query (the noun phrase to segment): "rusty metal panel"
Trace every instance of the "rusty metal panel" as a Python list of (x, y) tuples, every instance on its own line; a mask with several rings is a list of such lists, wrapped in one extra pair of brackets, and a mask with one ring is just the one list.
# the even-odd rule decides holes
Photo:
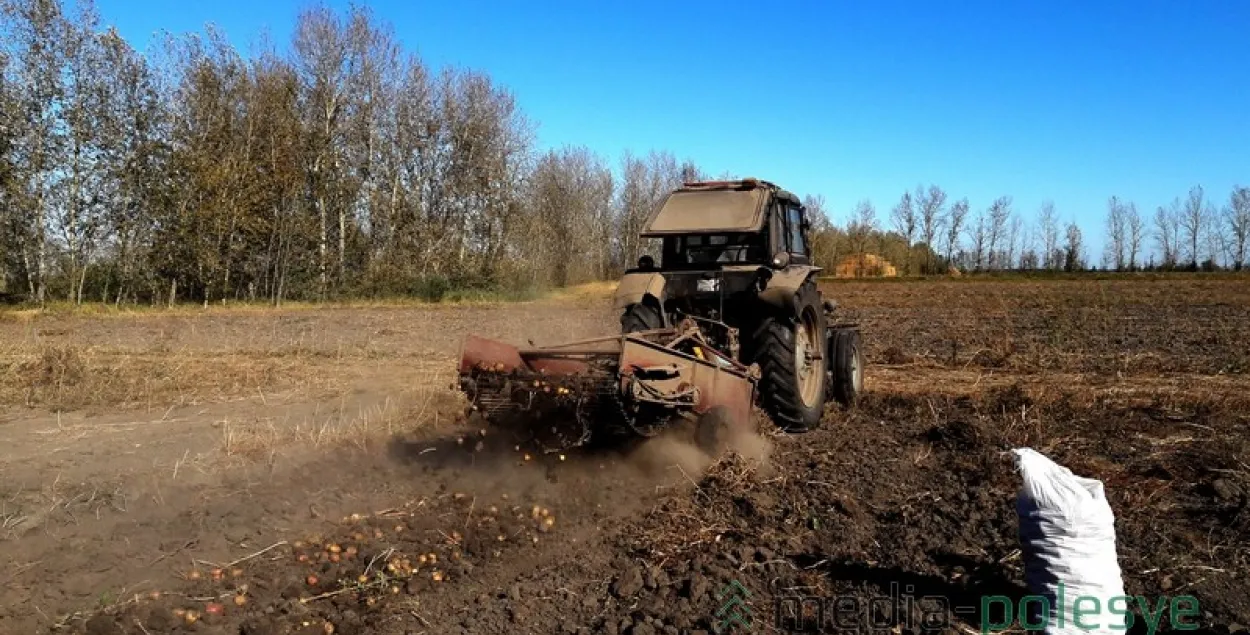
[(665, 386), (671, 385), (671, 390), (680, 390), (683, 385), (698, 387), (699, 395), (694, 412), (703, 413), (715, 407), (725, 407), (736, 417), (743, 421), (748, 420), (754, 395), (754, 383), (743, 372), (700, 359), (647, 342), (627, 337), (623, 346), (620, 371), (623, 377), (632, 376), (635, 367), (674, 366), (679, 376), (675, 379), (659, 380)]
[(533, 357), (528, 360), (528, 365), (535, 371), (552, 376), (572, 375), (586, 372), (590, 370), (590, 366), (582, 360), (557, 357)]
[(469, 373), (473, 368), (487, 369), (495, 371), (510, 372), (525, 366), (517, 347), (505, 343), (469, 334), (462, 345), (460, 369), (460, 373)]

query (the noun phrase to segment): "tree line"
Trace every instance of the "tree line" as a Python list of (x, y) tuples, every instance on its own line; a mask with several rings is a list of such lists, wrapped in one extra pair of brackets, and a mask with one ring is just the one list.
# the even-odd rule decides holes
[(1194, 186), (1185, 197), (1157, 207), (1150, 217), (1142, 213), (1135, 203), (1113, 195), (1107, 200), (1105, 245), (1101, 256), (1089, 253), (1081, 227), (1074, 221), (1063, 221), (1053, 202), (1046, 201), (1030, 215), (1016, 210), (1011, 196), (1000, 196), (976, 212), (967, 198), (952, 200), (940, 186), (928, 185), (905, 191), (887, 213), (880, 216), (872, 202), (864, 199), (854, 207), (844, 227), (836, 227), (824, 219), (826, 206), (822, 197), (807, 197), (806, 206), (818, 213), (812, 239), (818, 260), (827, 264), (868, 253), (881, 255), (905, 275), (1005, 271), (1085, 271), (1091, 269), (1122, 271), (1190, 271), (1243, 270), (1250, 238), (1250, 187), (1234, 186), (1223, 200), (1213, 200), (1202, 186)]
[(481, 72), (456, 68), (434, 69), (402, 49), (392, 29), (359, 6), (342, 13), (314, 7), (300, 13), (286, 53), (263, 41), (245, 58), (217, 31), (162, 39), (147, 56), (135, 51), (84, 2), (69, 8), (56, 0), (0, 0), (0, 290), (41, 303), (47, 300), (134, 302), (313, 299), (363, 295), (440, 294), (447, 288), (531, 289), (608, 277), (639, 256), (638, 227), (664, 194), (684, 180), (701, 178), (698, 167), (665, 151), (620, 156), (618, 167), (581, 147), (537, 151), (532, 128), (510, 92)]
[[(135, 50), (84, 1), (69, 5), (57, 0), (0, 0), (0, 294), (41, 303), (51, 300), (138, 303), (248, 301), (408, 295), (437, 298), (453, 288), (524, 292), (616, 276), (650, 248), (637, 236), (646, 217), (667, 192), (685, 181), (710, 178), (696, 163), (659, 150), (609, 159), (580, 146), (542, 150), (514, 95), (482, 72), (454, 67), (433, 68), (401, 45), (391, 26), (360, 6), (341, 12), (315, 6), (301, 12), (285, 48), (263, 39), (245, 57), (218, 31), (160, 38), (145, 55)], [(1079, 226), (1061, 222), (1053, 206), (1044, 206), (1030, 225), (1005, 196), (974, 212), (967, 199), (951, 200), (940, 187), (916, 187), (881, 217), (870, 201), (859, 202), (843, 227), (834, 225), (821, 197), (808, 197), (814, 223), (811, 236), (818, 263), (831, 268), (849, 255), (880, 254), (908, 273), (1035, 268), (1078, 270), (1088, 266)], [(1112, 198), (1108, 213), (1109, 249), (1103, 265), (1119, 268), (1243, 265), (1250, 193), (1239, 187), (1221, 209), (1198, 189), (1145, 223), (1133, 204)], [(1146, 236), (1153, 227), (1161, 260), (1145, 264)]]

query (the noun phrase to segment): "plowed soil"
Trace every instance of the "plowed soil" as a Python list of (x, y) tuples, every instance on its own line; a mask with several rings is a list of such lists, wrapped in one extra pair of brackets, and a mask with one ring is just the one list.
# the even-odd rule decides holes
[[(469, 331), (517, 343), (548, 343), (616, 331), (616, 316), (602, 294), (582, 294), (520, 304), (0, 316), (0, 632), (280, 634), (833, 632), (839, 630), (982, 632), (1013, 621), (984, 597), (1024, 595), (1014, 502), (1019, 482), (1007, 449), (1028, 446), (1105, 485), (1116, 516), (1119, 558), (1128, 593), (1151, 601), (1192, 595), (1200, 609), (1191, 622), (1208, 633), (1242, 632), (1250, 623), (1250, 363), (1244, 334), (1250, 321), (1250, 278), (830, 283), (823, 288), (863, 330), (868, 354), (868, 392), (852, 410), (831, 407), (821, 429), (801, 435), (777, 434), (762, 416), (713, 456), (698, 448), (686, 427), (624, 446), (539, 456), (461, 416), (462, 406), (450, 388), (460, 339)], [(1157, 632), (1185, 627), (1164, 612)], [(841, 612), (809, 610), (836, 600)], [(1140, 614), (1131, 633), (1151, 630)]]

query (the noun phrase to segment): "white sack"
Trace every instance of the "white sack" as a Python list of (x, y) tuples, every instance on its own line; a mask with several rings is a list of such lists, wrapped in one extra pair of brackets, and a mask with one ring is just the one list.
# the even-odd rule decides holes
[[(1124, 634), (1125, 612), (1128, 608), (1117, 558), (1113, 513), (1104, 495), (1103, 484), (1097, 480), (1080, 477), (1035, 450), (1024, 448), (1013, 450), (1024, 483), (1017, 500), (1020, 542), (1030, 594), (1046, 597), (1050, 603), (1049, 616), (1040, 614), (1041, 602), (1032, 601), (1026, 606), (1016, 606), (1018, 624), (1039, 625), (1044, 618), (1047, 635)], [(1082, 599), (1080, 607), (1082, 627), (1074, 620), (1077, 598), (1097, 598), (1097, 605), (1091, 599)]]

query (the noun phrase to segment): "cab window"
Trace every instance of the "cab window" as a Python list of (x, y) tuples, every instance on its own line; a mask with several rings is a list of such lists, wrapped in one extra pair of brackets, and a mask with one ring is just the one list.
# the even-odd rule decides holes
[(664, 267), (680, 267), (733, 264), (740, 264), (761, 261), (764, 257), (764, 243), (761, 235), (750, 233), (733, 233), (678, 236), (665, 238)]
[(793, 206), (787, 206), (786, 209), (788, 237), (787, 243), (787, 251), (796, 255), (803, 255), (807, 253), (807, 249), (802, 226), (802, 220), (800, 208)]

